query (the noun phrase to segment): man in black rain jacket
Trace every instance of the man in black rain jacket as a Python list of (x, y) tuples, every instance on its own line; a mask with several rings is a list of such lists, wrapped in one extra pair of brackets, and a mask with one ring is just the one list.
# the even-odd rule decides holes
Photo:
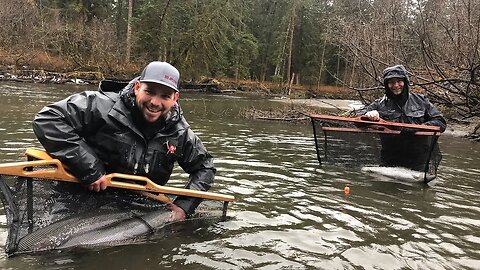
[[(403, 65), (397, 65), (384, 69), (383, 75), (385, 94), (381, 99), (376, 100), (358, 111), (357, 116), (365, 116), (371, 120), (377, 121), (381, 119), (386, 121), (422, 125), (440, 126), (440, 131), (444, 132), (447, 124), (443, 116), (426, 97), (420, 94), (409, 92), (409, 78), (406, 70)], [(424, 136), (410, 136), (416, 131), (408, 128), (401, 129), (402, 136), (381, 136), (382, 144), (381, 159), (384, 166), (401, 166), (417, 170), (423, 171), (431, 148), (431, 138)], [(438, 159), (440, 154), (437, 150)]]
[[(139, 78), (134, 79), (118, 93), (104, 91), (101, 83), (98, 91), (88, 91), (70, 96), (65, 99), (45, 107), (37, 114), (33, 122), (33, 129), (38, 139), (50, 155), (68, 166), (72, 173), (91, 190), (98, 191), (106, 189), (106, 180), (106, 173), (117, 172), (145, 176), (163, 186), (169, 179), (176, 161), (190, 176), (185, 188), (206, 191), (213, 185), (215, 170), (212, 157), (199, 139), (190, 128), (177, 101), (179, 97), (178, 87), (179, 71), (168, 63), (155, 61), (147, 65)], [(171, 221), (182, 220), (192, 214), (200, 202), (200, 199), (179, 196), (170, 206), (173, 213)]]

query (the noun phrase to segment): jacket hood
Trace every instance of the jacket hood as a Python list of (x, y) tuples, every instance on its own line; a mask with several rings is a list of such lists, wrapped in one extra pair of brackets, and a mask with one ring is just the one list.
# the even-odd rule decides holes
[(183, 111), (178, 103), (174, 106), (172, 108), (165, 118), (160, 118), (157, 122), (153, 123), (148, 123), (144, 120), (139, 111), (136, 104), (135, 100), (134, 85), (136, 81), (140, 78), (138, 77), (131, 80), (128, 85), (123, 88), (120, 93), (120, 98), (131, 113), (134, 120), (137, 125), (142, 126), (149, 126), (148, 129), (154, 128), (151, 126), (156, 126), (155, 130), (156, 129), (162, 129), (163, 127), (167, 130), (172, 127), (183, 118)]
[[(403, 65), (397, 65), (390, 67), (386, 68), (383, 72), (383, 80), (385, 91), (385, 93), (388, 98), (393, 100), (402, 105), (405, 103), (408, 98), (409, 92), (409, 84), (410, 82), (407, 71)], [(393, 94), (393, 92), (389, 89), (388, 84), (388, 80), (393, 78), (398, 78), (403, 79), (404, 83), (404, 88), (402, 92), (399, 96)]]

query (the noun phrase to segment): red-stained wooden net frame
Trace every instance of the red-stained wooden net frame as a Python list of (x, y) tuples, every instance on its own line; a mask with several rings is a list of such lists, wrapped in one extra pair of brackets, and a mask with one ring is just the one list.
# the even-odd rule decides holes
[[(437, 126), (431, 126), (391, 122), (383, 120), (377, 121), (372, 121), (364, 117), (351, 118), (328, 115), (314, 114), (310, 114), (313, 129), (317, 158), (322, 166), (322, 156), (326, 161), (329, 157), (327, 153), (330, 151), (328, 143), (330, 134), (353, 134), (350, 136), (356, 136), (360, 137), (360, 134), (371, 134), (373, 139), (374, 136), (386, 138), (387, 137), (396, 138), (400, 140), (407, 138), (425, 138), (420, 140), (429, 142), (428, 149), (425, 150), (427, 161), (423, 169), (424, 175), (424, 182), (427, 183), (432, 180), (432, 172), (435, 176), (439, 161), (431, 162), (433, 151), (438, 149), (437, 141), (440, 134), (440, 128)], [(321, 140), (317, 131), (323, 131), (323, 146), (319, 146), (319, 140)], [(409, 137), (403, 136), (402, 129), (406, 128), (410, 130)], [(441, 159), (441, 155), (438, 151), (439, 158)], [(322, 148), (324, 153), (320, 149)], [(335, 149), (330, 150), (335, 151)]]
[(403, 123), (389, 122), (384, 120), (376, 121), (369, 120), (367, 117), (361, 116), (356, 118), (352, 118), (336, 116), (328, 115), (314, 114), (310, 114), (309, 117), (313, 119), (326, 120), (330, 120), (348, 122), (371, 125), (388, 127), (405, 128), (409, 128), (416, 129), (420, 131), (440, 132), (440, 127), (436, 126), (419, 125), (413, 124)]

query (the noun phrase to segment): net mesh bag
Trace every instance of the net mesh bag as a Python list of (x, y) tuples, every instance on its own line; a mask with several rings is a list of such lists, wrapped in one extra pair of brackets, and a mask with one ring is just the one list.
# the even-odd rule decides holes
[(436, 178), (438, 167), (442, 157), (437, 141), (439, 137), (432, 132), (425, 132), (415, 133), (421, 135), (407, 134), (409, 135), (400, 134), (399, 130), (382, 126), (369, 126), (353, 122), (324, 119), (319, 119), (311, 117), (315, 142), (317, 157), (320, 164), (329, 164), (338, 166), (353, 167), (357, 167), (361, 168), (366, 166), (377, 167), (394, 167), (403, 168), (417, 172), (424, 182), (428, 182)]
[[(47, 251), (82, 247), (83, 248), (130, 244), (143, 242), (159, 236), (161, 231), (166, 229), (172, 223), (168, 221), (171, 213), (166, 204), (130, 190), (111, 188), (101, 192), (90, 192), (77, 183), (68, 183), (42, 179), (0, 175), (0, 182), (1, 196), (9, 228), (5, 249), (8, 255), (43, 252)], [(194, 214), (188, 220), (201, 220), (203, 225), (224, 220), (226, 216), (226, 202), (212, 200), (203, 200)]]

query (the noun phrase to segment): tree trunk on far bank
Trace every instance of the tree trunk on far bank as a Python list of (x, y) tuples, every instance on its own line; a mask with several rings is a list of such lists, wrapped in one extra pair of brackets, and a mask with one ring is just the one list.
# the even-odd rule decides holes
[(131, 48), (131, 27), (132, 23), (133, 5), (133, 1), (135, 0), (129, 0), (128, 3), (128, 10), (127, 25), (127, 29), (126, 48), (126, 55), (125, 62), (128, 63), (130, 62)]

